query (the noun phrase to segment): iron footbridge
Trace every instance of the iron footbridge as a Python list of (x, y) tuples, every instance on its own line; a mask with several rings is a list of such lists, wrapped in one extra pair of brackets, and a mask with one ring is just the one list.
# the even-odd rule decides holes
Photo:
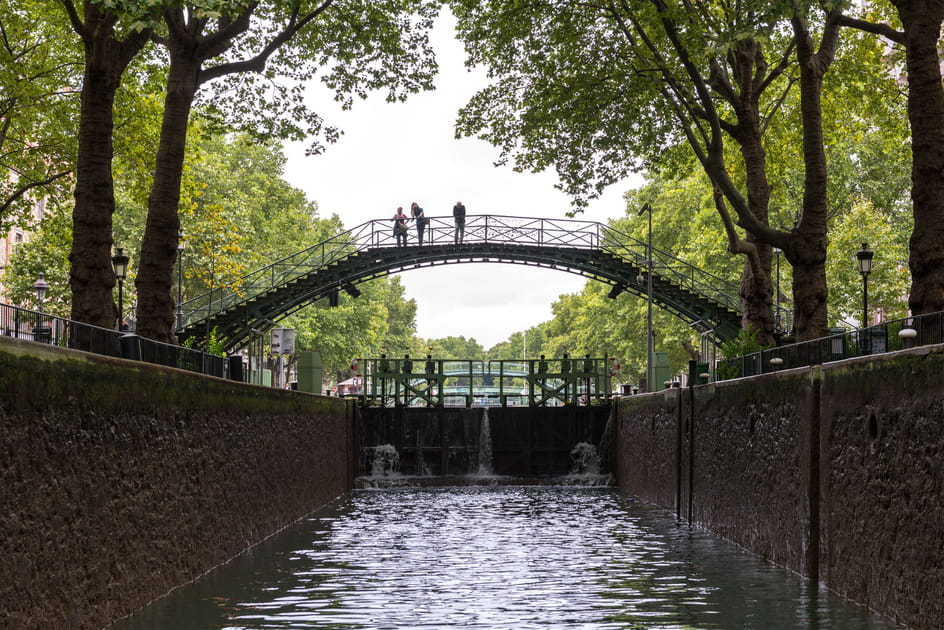
[(205, 344), (213, 330), (228, 350), (243, 346), (255, 330), (263, 329), (322, 298), (336, 306), (340, 290), (357, 297), (360, 283), (393, 273), (437, 265), (484, 262), (532, 265), (581, 275), (611, 285), (610, 298), (625, 292), (645, 297), (650, 273), (653, 303), (686, 321), (717, 342), (735, 339), (740, 329), (740, 301), (736, 285), (599, 222), (489, 215), (468, 215), (460, 239), (452, 216), (428, 218), (422, 245), (418, 243), (415, 224), (410, 226), (407, 244), (398, 246), (391, 219), (369, 221), (245, 275), (230, 286), (211, 290), (182, 303), (178, 334), (181, 339), (193, 338), (198, 345)]

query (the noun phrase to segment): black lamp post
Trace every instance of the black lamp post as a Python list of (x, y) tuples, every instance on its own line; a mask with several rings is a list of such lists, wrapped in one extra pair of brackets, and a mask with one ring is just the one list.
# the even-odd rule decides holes
[(775, 325), (778, 330), (781, 328), (782, 324), (781, 311), (780, 306), (781, 302), (780, 281), (780, 262), (781, 250), (778, 248), (774, 248), (774, 252), (776, 259), (776, 286), (775, 288), (776, 294), (774, 302), (775, 314)]
[[(868, 325), (868, 277), (872, 269), (872, 263), (874, 252), (868, 248), (867, 243), (862, 243), (862, 248), (856, 252), (858, 270), (863, 279), (863, 312), (862, 325), (863, 331)], [(863, 333), (863, 348), (867, 353), (869, 350), (869, 341), (867, 333)]]
[(43, 314), (43, 307), (44, 299), (48, 289), (48, 285), (44, 277), (44, 273), (40, 271), (38, 278), (33, 287), (37, 297), (38, 307), (38, 311), (36, 325), (34, 333), (34, 340), (42, 342), (44, 333), (42, 324)]
[(182, 301), (182, 260), (183, 252), (185, 248), (184, 233), (180, 232), (178, 235), (177, 256), (178, 276), (178, 283), (176, 315), (176, 326), (177, 330), (182, 329), (183, 322)]
[(117, 248), (112, 260), (115, 275), (118, 282), (118, 329), (123, 330), (123, 282), (127, 274), (129, 260), (128, 256), (124, 254), (122, 248)]

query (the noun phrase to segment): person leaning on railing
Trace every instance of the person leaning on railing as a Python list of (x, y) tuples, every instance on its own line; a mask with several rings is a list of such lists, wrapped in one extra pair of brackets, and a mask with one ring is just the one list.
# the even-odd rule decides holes
[(394, 226), (394, 236), (398, 247), (407, 244), (407, 223), (409, 219), (404, 213), (402, 207), (398, 207), (396, 213), (393, 218)]

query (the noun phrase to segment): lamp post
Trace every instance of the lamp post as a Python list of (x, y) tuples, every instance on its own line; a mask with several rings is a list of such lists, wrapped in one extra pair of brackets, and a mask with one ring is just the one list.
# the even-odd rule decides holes
[(123, 282), (127, 274), (129, 260), (128, 256), (124, 254), (122, 248), (117, 248), (115, 254), (112, 258), (113, 269), (118, 283), (118, 329), (123, 330)]
[(776, 293), (774, 302), (775, 314), (775, 326), (778, 330), (782, 327), (782, 323), (780, 307), (780, 262), (781, 250), (778, 248), (774, 248), (774, 253), (776, 257), (776, 287), (775, 289)]
[(34, 338), (35, 341), (43, 341), (43, 328), (42, 324), (43, 314), (43, 307), (44, 299), (48, 289), (48, 285), (44, 277), (44, 273), (40, 271), (38, 278), (33, 287), (37, 297), (38, 309)]
[(182, 258), (185, 247), (184, 232), (179, 232), (178, 236), (177, 255), (178, 277), (176, 316), (176, 327), (178, 331), (182, 329), (183, 323), (182, 300)]
[(652, 254), (652, 209), (650, 204), (647, 203), (638, 211), (637, 216), (641, 216), (644, 212), (648, 214), (647, 241), (647, 258), (646, 262), (647, 272), (647, 334), (646, 381), (646, 391), (650, 392), (654, 391), (653, 384), (653, 374), (652, 363), (654, 348), (652, 313), (652, 269), (653, 265)]
[[(868, 248), (868, 244), (863, 242), (861, 249), (856, 252), (858, 270), (863, 280), (863, 312), (862, 325), (863, 331), (867, 328), (868, 323), (868, 277), (872, 269), (872, 263), (874, 252)], [(863, 336), (862, 345), (865, 353), (869, 353), (869, 341), (867, 333), (863, 332)]]

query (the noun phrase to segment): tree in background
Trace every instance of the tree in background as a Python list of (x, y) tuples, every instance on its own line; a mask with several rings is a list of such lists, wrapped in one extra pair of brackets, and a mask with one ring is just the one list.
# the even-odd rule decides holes
[(48, 14), (55, 10), (46, 3), (24, 0), (0, 12), (0, 230), (6, 231), (10, 224), (27, 216), (36, 199), (45, 199), (51, 206), (60, 203), (69, 193), (75, 158), (76, 145), (73, 121), (77, 119), (81, 76), (81, 53), (70, 41), (65, 24), (60, 20), (48, 19)]
[(487, 356), (484, 348), (473, 338), (466, 339), (464, 336), (448, 336), (444, 338), (426, 340), (427, 347), (425, 354), (430, 354), (436, 358), (473, 360), (485, 360)]
[[(373, 280), (359, 285), (361, 297), (352, 298), (342, 293), (337, 307), (328, 307), (323, 300), (304, 309), (279, 323), (296, 329), (296, 347), (301, 350), (317, 350), (321, 355), (324, 373), (340, 381), (353, 376), (350, 366), (353, 359), (378, 357), (386, 349), (408, 348), (407, 353), (419, 344), (415, 336), (415, 322), (416, 304), (414, 300), (405, 300), (403, 287), (397, 277)], [(411, 356), (421, 356), (415, 349)]]
[[(278, 143), (260, 142), (241, 134), (220, 135), (197, 123), (193, 129), (183, 185), (188, 208), (182, 213), (186, 247), (183, 257), (183, 296), (194, 296), (214, 286), (238, 284), (240, 275), (345, 230), (337, 216), (319, 218), (316, 205), (281, 178), (286, 160)], [(415, 337), (416, 301), (406, 299), (398, 277), (385, 277), (358, 285), (363, 293), (355, 300), (342, 293), (339, 308), (329, 308), (323, 303), (315, 304), (281, 321), (280, 325), (297, 329), (297, 348), (321, 352), (326, 373), (345, 374), (352, 358), (378, 354), (382, 346), (419, 353), (426, 345)], [(32, 284), (38, 272), (43, 271), (50, 286), (45, 310), (61, 316), (69, 315), (68, 254), (71, 248), (71, 205), (59, 204), (50, 209), (31, 242), (22, 244), (2, 277), (16, 303), (33, 306), (34, 295)], [(148, 151), (139, 151), (128, 147), (115, 158), (117, 211), (115, 215), (116, 241), (135, 251), (143, 235), (147, 185), (137, 166)], [(133, 259), (128, 278), (133, 278), (137, 270)], [(134, 304), (134, 294), (129, 293), (127, 304)], [(231, 220), (237, 232), (227, 233)], [(226, 248), (210, 247), (226, 241)], [(142, 121), (148, 117), (141, 107)], [(206, 272), (216, 269), (216, 277)]]

